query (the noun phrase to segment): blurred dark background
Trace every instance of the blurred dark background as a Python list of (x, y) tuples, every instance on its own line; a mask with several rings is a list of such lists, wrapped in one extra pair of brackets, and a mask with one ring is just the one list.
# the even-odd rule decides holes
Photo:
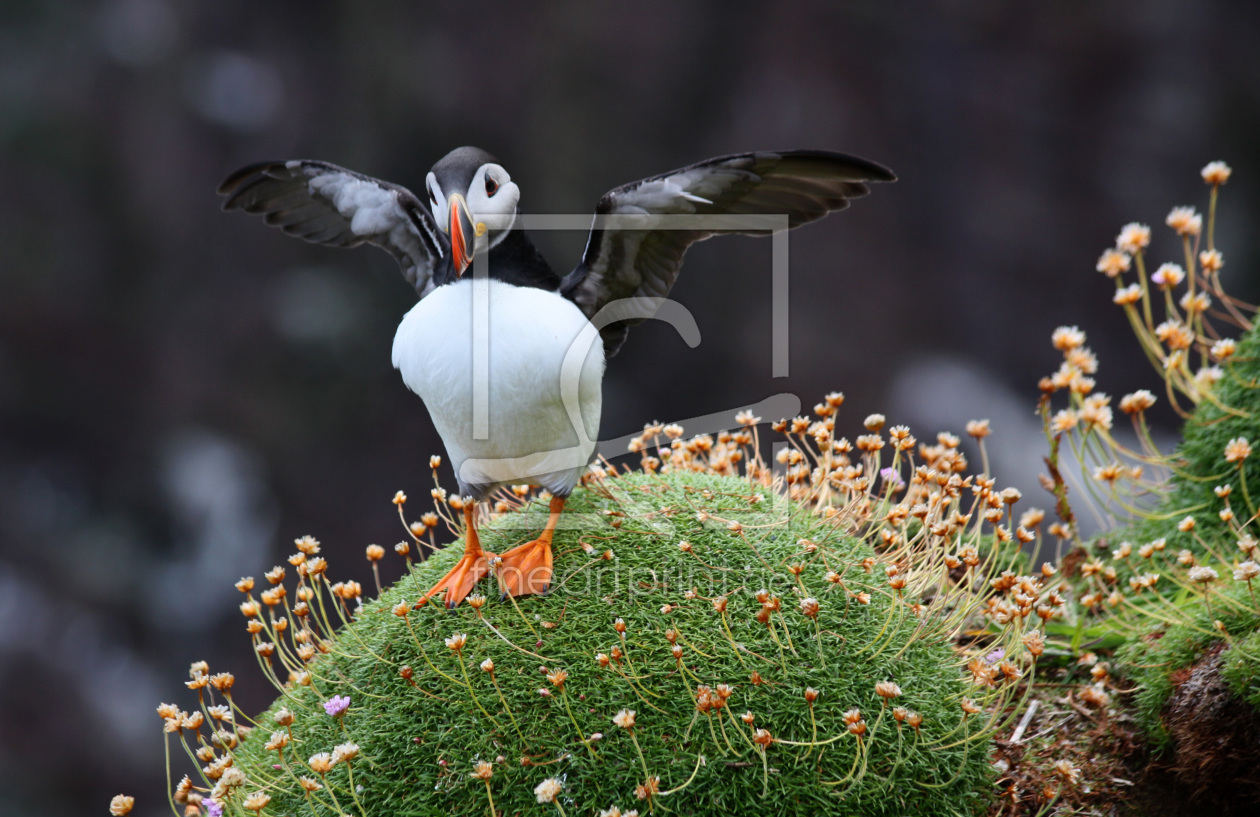
[[(220, 213), (215, 185), (237, 166), (267, 158), (318, 157), (420, 189), (427, 167), (452, 147), (472, 143), (496, 153), (522, 188), (530, 212), (588, 212), (607, 188), (715, 154), (753, 149), (811, 147), (849, 151), (890, 165), (902, 180), (791, 238), (791, 377), (770, 378), (769, 242), (729, 237), (693, 249), (675, 296), (694, 311), (705, 340), (693, 351), (661, 324), (640, 327), (608, 371), (603, 435), (730, 408), (789, 390), (811, 405), (829, 389), (849, 394), (839, 422), (854, 434), (864, 414), (877, 410), (925, 435), (988, 415), (998, 476), (1047, 506), (1034, 480), (1041, 447), (1033, 414), (1037, 378), (1058, 365), (1048, 337), (1056, 324), (1079, 323), (1101, 357), (1100, 388), (1116, 395), (1155, 383), (1093, 263), (1127, 220), (1153, 224), (1155, 260), (1180, 260), (1162, 218), (1173, 204), (1206, 205), (1198, 168), (1216, 158), (1234, 166), (1217, 230), (1229, 288), (1254, 300), (1260, 127), (1260, 5), (1244, 0), (1013, 4), (1005, 2), (702, 3), (474, 3), (188, 0), (0, 0), (0, 816), (104, 814), (110, 794), (137, 794), (143, 817), (165, 811), (158, 701), (192, 702), (181, 684), (193, 659), (238, 672), (241, 702), (256, 709), (271, 693), (255, 671), (231, 582), (277, 563), (302, 533), (322, 539), (339, 575), (370, 581), (363, 546), (402, 538), (390, 499), (396, 490), (427, 494), (427, 455), (441, 450), (423, 407), (389, 366), (392, 333), (415, 296), (379, 250), (340, 252), (293, 241), (250, 217)], [(571, 268), (586, 237), (549, 234), (538, 239), (558, 269)]]

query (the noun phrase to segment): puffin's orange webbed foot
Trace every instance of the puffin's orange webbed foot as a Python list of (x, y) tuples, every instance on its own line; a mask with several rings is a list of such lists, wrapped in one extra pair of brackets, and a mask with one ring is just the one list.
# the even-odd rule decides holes
[(502, 563), (497, 569), (503, 596), (520, 596), (530, 594), (544, 594), (549, 588), (553, 571), (552, 537), (567, 498), (553, 496), (550, 502), (548, 523), (538, 538), (514, 548), (502, 554)]
[(451, 570), (421, 598), (416, 607), (423, 605), (431, 598), (441, 593), (445, 593), (444, 604), (449, 608), (453, 608), (469, 595), (475, 584), (490, 572), (490, 560), (495, 559), (496, 555), (481, 548), (475, 522), (474, 503), (469, 503), (464, 506), (465, 528), (465, 551), (461, 558)]
[(545, 593), (549, 587), (552, 575), (552, 560), (551, 537), (548, 532), (538, 539), (525, 543), (502, 554), (502, 565), (497, 569), (503, 595), (519, 596)]
[(421, 601), (422, 604), (438, 594), (445, 592), (444, 603), (449, 609), (457, 605), (470, 594), (475, 584), (490, 572), (489, 560), (494, 558), (494, 554), (483, 551), (476, 553), (465, 552), (453, 568), (425, 594)]

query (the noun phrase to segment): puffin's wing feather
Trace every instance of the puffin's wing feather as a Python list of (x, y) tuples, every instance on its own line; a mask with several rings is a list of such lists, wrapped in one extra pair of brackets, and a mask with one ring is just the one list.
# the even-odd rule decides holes
[[(601, 226), (601, 216), (694, 214), (707, 215), (787, 215), (789, 229), (821, 218), (831, 211), (846, 208), (849, 200), (868, 194), (867, 181), (895, 181), (895, 174), (879, 164), (845, 154), (817, 151), (748, 153), (719, 157), (613, 189), (600, 200), (582, 261), (562, 282), (561, 293), (575, 302), (589, 318), (615, 300), (635, 297), (666, 298), (677, 277), (686, 251), (693, 243), (724, 232), (764, 235), (770, 231), (749, 229), (625, 229)], [(635, 318), (608, 325), (602, 330), (607, 355), (615, 354), (630, 327), (643, 319)]]
[(265, 162), (241, 168), (222, 183), (217, 192), (227, 197), (222, 209), (262, 214), (266, 223), (305, 240), (330, 246), (353, 247), (366, 242), (387, 250), (397, 260), (407, 281), (422, 295), (427, 294), (436, 270), (450, 263), (448, 238), (438, 229), (428, 208), (408, 189), (320, 161), (294, 160), (282, 162)]

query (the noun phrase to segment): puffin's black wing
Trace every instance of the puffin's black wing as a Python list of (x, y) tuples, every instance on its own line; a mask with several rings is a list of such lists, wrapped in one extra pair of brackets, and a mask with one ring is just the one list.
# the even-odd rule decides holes
[(295, 160), (280, 162), (265, 162), (244, 167), (225, 179), (217, 192), (228, 197), (222, 208), (263, 214), (265, 222), (304, 240), (339, 247), (353, 247), (367, 242), (387, 250), (400, 264), (404, 276), (422, 297), (432, 289), (435, 273), (450, 265), (449, 239), (438, 228), (428, 208), (408, 189), (320, 161)]
[[(560, 291), (591, 317), (614, 300), (637, 297), (666, 298), (677, 277), (688, 246), (724, 231), (766, 235), (766, 230), (678, 229), (627, 229), (603, 226), (601, 217), (611, 215), (663, 216), (673, 214), (728, 215), (775, 214), (787, 215), (789, 230), (846, 207), (850, 199), (868, 194), (867, 181), (896, 181), (894, 173), (877, 163), (844, 154), (820, 151), (753, 152), (719, 157), (616, 188), (600, 199), (582, 261), (562, 282)], [(631, 326), (642, 321), (641, 317), (613, 323), (602, 329), (607, 356), (615, 355)]]

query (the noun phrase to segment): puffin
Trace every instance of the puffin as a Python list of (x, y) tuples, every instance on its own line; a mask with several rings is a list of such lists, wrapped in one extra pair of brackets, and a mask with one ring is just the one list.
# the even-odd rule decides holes
[[(503, 597), (546, 593), (552, 577), (552, 537), (568, 497), (596, 457), (605, 362), (619, 351), (630, 329), (665, 306), (690, 245), (726, 232), (763, 235), (813, 222), (869, 193), (869, 183), (897, 180), (883, 165), (851, 155), (821, 150), (763, 151), (719, 156), (618, 187), (599, 199), (582, 257), (568, 274), (557, 273), (534, 246), (524, 228), (520, 189), (503, 164), (483, 149), (462, 146), (447, 154), (428, 171), (422, 193), (318, 160), (266, 161), (238, 169), (219, 186), (224, 209), (262, 215), (266, 223), (307, 241), (340, 248), (370, 244), (390, 252), (420, 298), (397, 326), (391, 358), (406, 387), (421, 398), (442, 440), (465, 502), (465, 550), (455, 565), (420, 601), (440, 596), (449, 609), (457, 605), (493, 570)], [(537, 537), (497, 555), (482, 548), (476, 526), (476, 507), (498, 488), (519, 484), (538, 485), (550, 494), (548, 522)], [(742, 218), (775, 215), (774, 221)]]

